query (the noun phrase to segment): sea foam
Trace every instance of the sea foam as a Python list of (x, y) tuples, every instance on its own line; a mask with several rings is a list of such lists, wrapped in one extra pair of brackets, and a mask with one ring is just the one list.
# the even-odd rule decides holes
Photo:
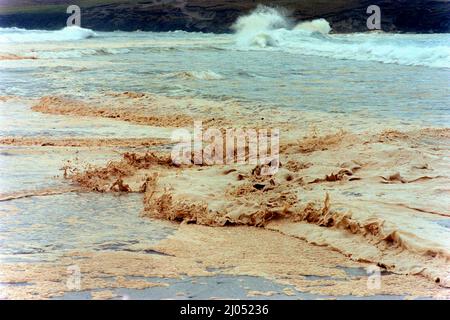
[(415, 34), (407, 35), (370, 32), (344, 35), (330, 34), (332, 29), (329, 23), (324, 19), (319, 19), (301, 22), (295, 25), (282, 10), (263, 6), (260, 6), (248, 15), (240, 17), (232, 27), (235, 32), (235, 45), (238, 50), (274, 50), (283, 51), (295, 54), (318, 56), (346, 60), (371, 61), (404, 65), (435, 67), (440, 68), (450, 68), (450, 35), (423, 35)]
[(40, 42), (63, 41), (72, 41), (85, 39), (90, 38), (97, 36), (97, 35), (93, 30), (79, 27), (77, 26), (69, 26), (71, 27), (66, 27), (60, 30), (51, 31), (45, 30), (29, 30), (18, 28), (0, 28), (0, 43), (17, 43)]

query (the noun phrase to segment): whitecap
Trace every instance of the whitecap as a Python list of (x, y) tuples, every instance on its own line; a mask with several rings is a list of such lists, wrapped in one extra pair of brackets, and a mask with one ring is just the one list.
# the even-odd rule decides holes
[(66, 27), (60, 30), (51, 31), (47, 30), (30, 30), (18, 28), (0, 28), (0, 43), (17, 43), (40, 42), (63, 41), (73, 41), (86, 39), (91, 38), (97, 36), (97, 35), (93, 30), (79, 27), (77, 26), (69, 26), (71, 27)]

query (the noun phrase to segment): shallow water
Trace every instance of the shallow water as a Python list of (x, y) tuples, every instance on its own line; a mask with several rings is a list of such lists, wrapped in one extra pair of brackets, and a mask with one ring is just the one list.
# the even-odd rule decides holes
[(141, 195), (130, 195), (124, 196), (108, 194), (75, 193), (26, 198), (5, 202), (0, 202), (0, 234), (0, 260), (5, 263), (9, 262), (52, 261), (58, 258), (66, 252), (73, 250), (102, 251), (131, 251), (138, 252), (171, 234), (175, 228), (164, 222), (140, 218), (139, 214), (142, 209)]
[[(244, 30), (244, 35), (219, 35), (178, 32), (164, 33), (138, 32), (133, 33), (119, 32), (93, 34), (67, 31), (58, 33), (36, 31), (31, 36), (25, 31), (17, 38), (11, 30), (0, 30), (1, 53), (38, 58), (21, 60), (2, 60), (0, 67), (0, 94), (36, 99), (44, 95), (65, 95), (77, 98), (86, 98), (114, 91), (140, 91), (171, 96), (205, 97), (214, 100), (234, 99), (265, 105), (272, 105), (303, 110), (363, 116), (373, 121), (398, 120), (403, 124), (446, 126), (450, 125), (450, 72), (449, 35), (406, 35), (372, 34), (338, 35), (312, 34), (285, 26), (279, 29)], [(141, 219), (142, 201), (140, 194), (112, 195), (68, 192), (63, 194), (24, 198), (0, 202), (0, 261), (5, 262), (54, 261), (71, 250), (152, 252), (141, 251), (171, 234), (174, 227), (160, 221)], [(107, 138), (167, 137), (170, 131), (105, 119), (76, 118), (36, 113), (30, 110), (30, 101), (0, 102), (0, 136), (12, 137)], [(120, 156), (120, 147), (114, 151), (56, 148), (10, 147), (0, 148), (0, 194), (67, 186), (60, 169), (69, 160), (82, 159), (83, 163), (101, 164)], [(247, 298), (247, 289), (281, 291), (282, 287), (262, 278), (217, 276), (204, 278), (185, 278), (181, 280), (166, 280), (171, 286), (140, 290), (118, 289), (114, 292), (120, 297), (145, 299), (152, 298)], [(63, 298), (91, 298), (90, 292), (67, 293)], [(296, 292), (291, 298), (325, 298)], [(442, 230), (449, 228), (446, 221), (436, 220)], [(348, 275), (361, 276), (362, 270), (349, 270)], [(276, 293), (272, 299), (289, 297)], [(380, 296), (379, 298), (402, 298), (395, 296)], [(192, 285), (193, 279), (201, 285)]]
[(0, 169), (1, 179), (0, 194), (55, 188), (67, 187), (69, 184), (67, 180), (63, 179), (64, 172), (62, 169), (70, 160), (72, 164), (82, 165), (89, 163), (97, 165), (104, 165), (110, 160), (120, 158), (120, 153), (105, 149), (100, 152), (96, 150), (50, 147), (51, 148), (35, 147), (24, 147), (4, 146), (0, 148)]
[[(37, 97), (47, 94), (63, 94), (81, 97), (105, 91), (142, 91), (177, 96), (199, 96), (217, 99), (233, 98), (265, 104), (311, 110), (344, 113), (360, 113), (371, 117), (400, 119), (406, 122), (413, 120), (428, 124), (445, 125), (449, 123), (449, 106), (450, 64), (434, 67), (419, 63), (431, 59), (424, 50), (428, 48), (440, 53), (439, 59), (450, 60), (448, 43), (449, 35), (391, 35), (387, 34), (327, 35), (325, 39), (285, 31), (283, 35), (287, 40), (274, 47), (238, 46), (234, 35), (195, 34), (182, 32), (162, 33), (141, 32), (129, 33), (122, 32), (100, 33), (95, 38), (56, 42), (8, 43), (1, 50), (25, 56), (36, 56), (36, 60), (3, 61), (0, 70), (0, 92), (6, 95)], [(308, 43), (319, 48), (332, 43), (338, 47), (340, 42), (353, 46), (353, 56), (363, 55), (357, 59), (347, 56), (339, 56), (339, 51), (334, 49), (335, 55), (309, 52), (302, 49)], [(373, 61), (366, 46), (385, 48), (386, 52), (382, 57), (402, 49), (397, 60)], [(420, 65), (410, 65), (401, 59), (409, 53), (417, 55), (413, 58)], [(292, 49), (292, 42), (299, 48)]]
[[(290, 285), (282, 285), (267, 279), (261, 277), (249, 276), (239, 276), (217, 275), (218, 276), (196, 277), (184, 277), (180, 279), (172, 279), (146, 278), (138, 277), (139, 279), (155, 283), (169, 284), (166, 286), (159, 286), (146, 289), (135, 289), (119, 288), (112, 291), (115, 296), (114, 299), (133, 300), (172, 299), (178, 300), (219, 299), (270, 300), (301, 300), (334, 299), (335, 297), (323, 295), (317, 295), (299, 291)], [(341, 296), (337, 299), (344, 300), (370, 299), (381, 300), (403, 300), (405, 296), (385, 295), (375, 295), (367, 297), (350, 296)], [(60, 297), (54, 298), (63, 300), (84, 299), (92, 299), (92, 293), (99, 290), (87, 291), (69, 292)], [(287, 288), (288, 294), (284, 293)]]
[(0, 127), (0, 136), (11, 137), (36, 137), (69, 138), (146, 138), (150, 137), (157, 138), (166, 138), (170, 137), (170, 130), (166, 129), (128, 123), (111, 119), (86, 117), (75, 117), (43, 114), (38, 112), (34, 112), (30, 109), (34, 102), (20, 101), (11, 101), (7, 102), (0, 102), (0, 120), (2, 124)]

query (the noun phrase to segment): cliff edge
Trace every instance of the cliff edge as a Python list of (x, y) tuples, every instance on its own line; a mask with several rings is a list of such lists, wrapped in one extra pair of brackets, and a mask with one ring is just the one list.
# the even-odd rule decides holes
[(56, 0), (19, 0), (15, 1), (0, 0), (0, 27), (17, 27), (31, 29), (59, 29), (65, 26), (67, 17), (66, 8), (73, 3), (81, 7), (81, 23), (83, 27), (101, 31), (112, 31), (116, 30), (131, 31), (137, 30), (150, 31), (165, 31), (178, 30), (221, 33), (230, 32), (230, 26), (238, 17), (251, 11), (259, 4), (285, 8), (290, 16), (296, 21), (324, 18), (329, 21), (334, 32), (360, 32), (367, 31), (366, 21), (369, 16), (366, 12), (368, 5), (378, 5), (381, 9), (381, 27), (383, 31), (404, 32), (450, 32), (450, 0), (444, 0), (341, 0), (285, 0), (275, 1), (233, 0), (229, 1), (219, 0), (148, 0), (138, 1), (116, 0), (84, 0), (78, 1)]

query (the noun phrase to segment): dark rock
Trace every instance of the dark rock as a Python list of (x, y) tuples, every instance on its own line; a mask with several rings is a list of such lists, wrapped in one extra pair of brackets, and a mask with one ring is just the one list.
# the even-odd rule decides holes
[[(230, 26), (238, 17), (251, 11), (260, 3), (286, 8), (294, 21), (309, 20), (319, 18), (326, 18), (330, 23), (334, 32), (360, 32), (367, 31), (366, 22), (369, 15), (365, 12), (369, 5), (378, 5), (381, 9), (381, 26), (384, 31), (411, 32), (450, 32), (450, 0), (350, 0), (289, 0), (271, 1), (233, 0), (229, 1), (221, 0), (148, 0), (126, 3), (102, 1), (98, 0), (99, 4), (86, 7), (81, 6), (83, 27), (101, 31), (111, 31), (115, 30), (132, 31), (136, 30), (151, 31), (164, 31), (179, 30), (224, 33), (230, 31)], [(31, 29), (59, 29), (65, 26), (68, 15), (65, 11), (65, 7), (57, 0), (49, 3), (60, 3), (54, 7), (44, 6), (40, 9), (28, 11), (21, 6), (13, 10), (7, 10), (0, 14), (0, 26), (5, 27), (12, 26)], [(34, 2), (41, 4), (46, 1), (29, 0), (25, 2), (28, 6)]]

